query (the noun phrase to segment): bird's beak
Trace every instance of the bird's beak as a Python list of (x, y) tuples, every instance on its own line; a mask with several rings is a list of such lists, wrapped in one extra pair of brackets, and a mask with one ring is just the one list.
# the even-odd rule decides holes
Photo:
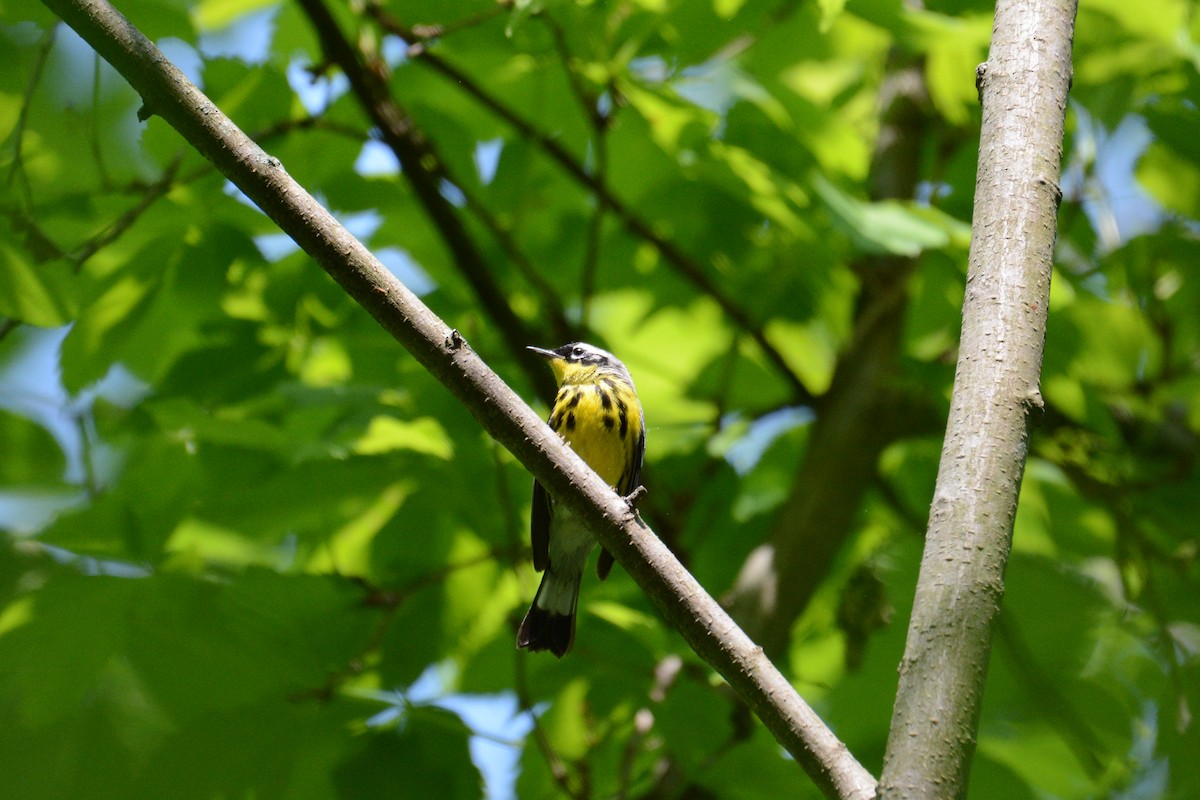
[(528, 345), (527, 350), (531, 351), (548, 360), (556, 360), (562, 357), (554, 351)]

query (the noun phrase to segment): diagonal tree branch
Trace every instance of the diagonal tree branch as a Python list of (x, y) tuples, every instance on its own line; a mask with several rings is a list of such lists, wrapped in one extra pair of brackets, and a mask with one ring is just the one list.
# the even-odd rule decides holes
[(1001, 0), (997, 3), (989, 60), (976, 71), (983, 109), (974, 212), (959, 357), (950, 411), (880, 785), (881, 798), (965, 797), (995, 624), (999, 609), (1032, 416), (1042, 408), (1039, 383), (1045, 337), (1066, 103), (1071, 77), (1071, 51), (1077, 0)]
[(678, 562), (631, 509), (472, 351), (468, 344), (407, 289), (301, 187), (289, 177), (279, 161), (262, 151), (170, 63), (139, 31), (104, 0), (44, 0), (60, 16), (128, 80), (154, 112), (175, 128), (282, 228), (426, 368), (466, 406), (490, 435), (511, 451), (557, 499), (582, 518), (696, 652), (727, 680), (828, 797), (868, 800), (875, 792), (875, 782), (765, 656)]

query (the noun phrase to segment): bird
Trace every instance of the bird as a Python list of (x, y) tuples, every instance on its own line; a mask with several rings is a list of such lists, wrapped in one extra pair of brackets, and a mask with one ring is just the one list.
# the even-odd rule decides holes
[[(552, 350), (535, 347), (527, 348), (548, 361), (559, 386), (547, 424), (607, 483), (627, 500), (639, 490), (645, 447), (644, 413), (628, 368), (611, 353), (589, 344), (575, 341)], [(517, 648), (533, 651), (548, 650), (561, 659), (573, 646), (577, 605), (584, 568), (596, 541), (590, 530), (571, 511), (551, 498), (539, 481), (534, 480), (531, 519), (531, 539), (534, 568), (545, 572), (530, 608), (518, 630)], [(611, 569), (614, 557), (602, 547), (597, 563), (597, 576), (603, 581)]]

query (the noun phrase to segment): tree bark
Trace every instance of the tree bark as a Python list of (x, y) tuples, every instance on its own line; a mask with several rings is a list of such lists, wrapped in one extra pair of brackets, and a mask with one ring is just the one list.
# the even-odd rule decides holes
[(260, 149), (127, 20), (104, 0), (43, 0), (141, 93), (148, 111), (166, 120), (281, 227), (471, 412), (490, 435), (511, 451), (557, 499), (582, 518), (690, 645), (707, 662), (726, 679), (828, 797), (867, 800), (875, 793), (875, 781), (757, 647), (672, 555), (638, 516), (475, 354), (455, 329), (450, 328), (392, 275), (374, 256), (287, 174), (280, 162)]
[(999, 0), (988, 61), (976, 72), (983, 108), (973, 224), (959, 357), (947, 428), (880, 786), (881, 798), (965, 798), (977, 730), (994, 624), (999, 610), (1032, 414), (1043, 407), (1039, 390), (1059, 192), (1058, 184), (1067, 95), (1071, 79), (1071, 49), (1077, 0)]

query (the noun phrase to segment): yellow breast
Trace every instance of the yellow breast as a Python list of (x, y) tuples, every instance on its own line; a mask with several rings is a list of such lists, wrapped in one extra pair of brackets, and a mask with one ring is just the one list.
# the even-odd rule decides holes
[(586, 385), (568, 385), (562, 387), (556, 400), (550, 424), (600, 477), (615, 488), (622, 476), (631, 466), (635, 447), (642, 428), (641, 409), (630, 389), (607, 378), (598, 383)]

